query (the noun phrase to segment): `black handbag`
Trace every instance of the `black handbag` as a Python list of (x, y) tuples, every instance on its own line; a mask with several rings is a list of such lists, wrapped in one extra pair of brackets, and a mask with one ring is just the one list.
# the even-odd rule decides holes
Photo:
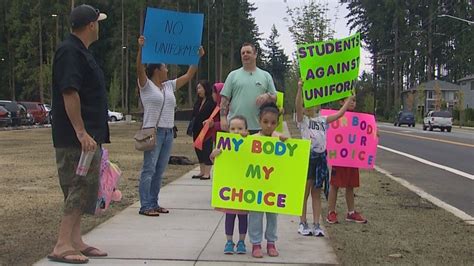
[(195, 117), (193, 117), (189, 122), (186, 133), (187, 135), (192, 137), (193, 135), (193, 130), (195, 119)]
[(175, 125), (173, 128), (173, 138), (177, 138), (177, 133), (178, 129)]

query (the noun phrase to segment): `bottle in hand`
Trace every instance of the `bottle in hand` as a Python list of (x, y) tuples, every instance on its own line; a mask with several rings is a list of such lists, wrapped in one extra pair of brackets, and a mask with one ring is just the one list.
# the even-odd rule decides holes
[(86, 152), (82, 151), (81, 155), (76, 171), (76, 175), (82, 176), (86, 176), (88, 172), (90, 165), (94, 155), (94, 152), (92, 151)]

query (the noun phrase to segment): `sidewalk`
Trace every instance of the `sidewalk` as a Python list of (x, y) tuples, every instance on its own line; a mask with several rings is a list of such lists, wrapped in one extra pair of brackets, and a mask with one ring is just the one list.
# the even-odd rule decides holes
[[(294, 216), (279, 215), (278, 228), (279, 241), (275, 242), (280, 253), (280, 257), (269, 257), (266, 253), (266, 243), (263, 241), (264, 258), (256, 259), (251, 256), (251, 246), (247, 236), (246, 243), (248, 251), (246, 255), (223, 255), (223, 250), (225, 242), (224, 227), (224, 213), (215, 210), (210, 206), (211, 196), (211, 181), (194, 180), (190, 177), (194, 174), (198, 174), (198, 167), (175, 181), (163, 187), (160, 193), (160, 204), (170, 210), (170, 214), (162, 214), (158, 217), (147, 217), (138, 214), (139, 202), (134, 204), (90, 232), (84, 237), (86, 242), (98, 247), (108, 252), (109, 256), (104, 258), (90, 258), (89, 265), (228, 265), (271, 264), (337, 264), (337, 258), (327, 236), (323, 238), (310, 236), (304, 237), (297, 233), (299, 218)], [(62, 265), (51, 261), (45, 258), (34, 265)], [(236, 222), (234, 237), (235, 242), (238, 236), (238, 223)], [(308, 204), (308, 221), (311, 221), (311, 204)]]

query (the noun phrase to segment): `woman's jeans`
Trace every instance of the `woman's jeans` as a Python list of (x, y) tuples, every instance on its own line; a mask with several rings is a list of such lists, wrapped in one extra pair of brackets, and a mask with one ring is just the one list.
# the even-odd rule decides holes
[(272, 213), (256, 212), (250, 211), (248, 215), (248, 231), (250, 242), (255, 245), (255, 244), (259, 244), (262, 242), (263, 232), (263, 217), (266, 213), (266, 220), (265, 239), (269, 242), (275, 242), (277, 239), (277, 213)]
[(167, 166), (172, 148), (173, 138), (173, 132), (172, 128), (157, 128), (156, 141), (155, 149), (144, 152), (144, 160), (141, 172), (139, 187), (139, 191), (141, 207), (139, 211), (144, 211), (159, 208), (158, 199), (158, 195), (161, 187), (163, 174)]

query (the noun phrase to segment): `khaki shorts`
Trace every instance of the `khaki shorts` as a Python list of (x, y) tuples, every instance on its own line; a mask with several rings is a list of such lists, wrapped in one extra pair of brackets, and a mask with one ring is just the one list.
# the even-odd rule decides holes
[(81, 155), (81, 148), (56, 148), (56, 160), (60, 185), (64, 195), (64, 213), (66, 214), (70, 213), (75, 209), (79, 209), (81, 213), (94, 214), (95, 212), (98, 194), (100, 170), (101, 154), (101, 150), (98, 146), (93, 158), (88, 172), (86, 176), (79, 176), (75, 174), (77, 165)]

